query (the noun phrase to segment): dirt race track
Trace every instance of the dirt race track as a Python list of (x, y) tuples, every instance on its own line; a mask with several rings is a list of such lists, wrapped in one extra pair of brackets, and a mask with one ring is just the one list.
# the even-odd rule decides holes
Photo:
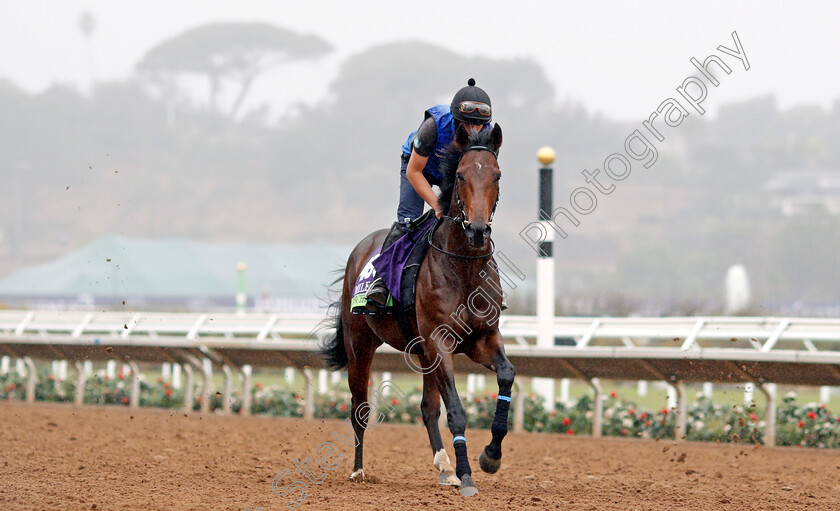
[[(352, 467), (352, 448), (334, 440), (346, 458), (320, 485), (310, 484), (302, 510), (423, 510), (550, 509), (573, 510), (840, 510), (840, 453), (834, 451), (740, 446), (623, 439), (597, 439), (556, 435), (511, 434), (505, 439), (502, 469), (496, 475), (484, 474), (473, 461), (473, 477), (481, 493), (473, 498), (460, 497), (455, 488), (438, 486), (426, 433), (422, 427), (382, 425), (366, 434), (366, 484), (355, 484), (347, 479)], [(281, 510), (298, 495), (295, 491), (284, 496), (271, 493), (272, 480), (282, 469), (293, 469), (292, 460), (313, 458), (316, 446), (330, 440), (330, 433), (347, 436), (344, 422), (190, 415), (169, 411), (37, 404), (1, 403), (0, 408), (0, 510), (140, 510), (145, 509), (238, 510)], [(489, 440), (489, 430), (466, 431), (472, 460)]]

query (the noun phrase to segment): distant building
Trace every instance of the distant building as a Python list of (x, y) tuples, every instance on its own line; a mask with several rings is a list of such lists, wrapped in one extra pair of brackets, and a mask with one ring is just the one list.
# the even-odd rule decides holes
[(342, 271), (351, 247), (325, 243), (290, 245), (247, 243), (214, 244), (180, 239), (144, 239), (111, 236), (101, 238), (53, 261), (17, 271), (0, 280), (0, 306), (35, 308), (76, 309), (114, 308), (118, 309), (233, 310), (237, 291), (237, 263), (246, 262), (245, 289), (247, 310), (282, 312), (320, 312), (329, 286)]
[(773, 196), (775, 205), (785, 217), (806, 214), (819, 214), (840, 215), (840, 169), (821, 169), (817, 170), (790, 171), (779, 173), (764, 184), (764, 190)]

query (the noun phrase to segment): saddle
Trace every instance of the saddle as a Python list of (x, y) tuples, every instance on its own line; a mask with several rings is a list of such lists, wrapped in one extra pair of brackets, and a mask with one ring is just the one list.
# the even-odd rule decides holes
[[(392, 314), (399, 310), (413, 309), (415, 304), (416, 282), (420, 267), (430, 247), (430, 243), (428, 234), (437, 221), (433, 210), (429, 210), (408, 225), (406, 233), (383, 251), (380, 246), (371, 256), (356, 281), (351, 302), (351, 313), (356, 314)], [(364, 296), (377, 273), (381, 276), (391, 295), (383, 309), (373, 312), (365, 308), (366, 300)]]

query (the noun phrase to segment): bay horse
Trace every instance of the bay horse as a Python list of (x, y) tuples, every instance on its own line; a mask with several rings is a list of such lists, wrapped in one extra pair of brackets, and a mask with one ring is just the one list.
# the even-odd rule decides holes
[[(439, 203), (442, 215), (430, 232), (431, 247), (417, 275), (415, 309), (409, 316), (412, 340), (405, 337), (406, 323), (401, 328), (395, 315), (355, 315), (351, 313), (351, 296), (357, 277), (385, 237), (387, 230), (373, 232), (360, 241), (350, 254), (343, 276), (342, 294), (334, 309), (335, 334), (324, 341), (320, 351), (328, 367), (335, 369), (347, 368), (352, 401), (351, 422), (356, 437), (355, 462), (351, 480), (364, 481), (363, 438), (371, 408), (367, 401), (371, 365), (376, 350), (383, 342), (404, 353), (411, 368), (423, 375), (423, 398), (420, 406), (433, 453), (433, 464), (439, 471), (439, 484), (459, 486), (461, 495), (469, 496), (479, 492), (472, 480), (465, 438), (466, 418), (455, 384), (453, 356), (460, 353), (496, 372), (499, 390), (496, 410), (491, 430), (492, 439), (479, 457), (479, 465), (486, 472), (495, 473), (501, 465), (501, 443), (508, 430), (508, 414), (515, 371), (505, 352), (498, 325), (498, 313), (501, 309), (502, 291), (498, 270), (492, 258), (491, 223), (498, 201), (500, 173), (497, 156), (502, 141), (502, 132), (499, 124), (470, 136), (463, 126), (459, 126), (442, 168), (444, 176)], [(445, 406), (456, 458), (454, 471), (444, 447), (438, 425), (441, 397)], [(419, 366), (411, 362), (410, 353), (419, 357)]]

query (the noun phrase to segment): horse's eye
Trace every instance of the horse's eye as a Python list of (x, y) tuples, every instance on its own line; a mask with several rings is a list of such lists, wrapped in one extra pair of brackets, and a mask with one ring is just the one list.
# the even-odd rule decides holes
[(465, 181), (465, 177), (461, 174), (456, 174), (456, 179), (459, 181), (463, 182)]
[(498, 175), (493, 178), (493, 182), (499, 182), (501, 178), (501, 175)]

